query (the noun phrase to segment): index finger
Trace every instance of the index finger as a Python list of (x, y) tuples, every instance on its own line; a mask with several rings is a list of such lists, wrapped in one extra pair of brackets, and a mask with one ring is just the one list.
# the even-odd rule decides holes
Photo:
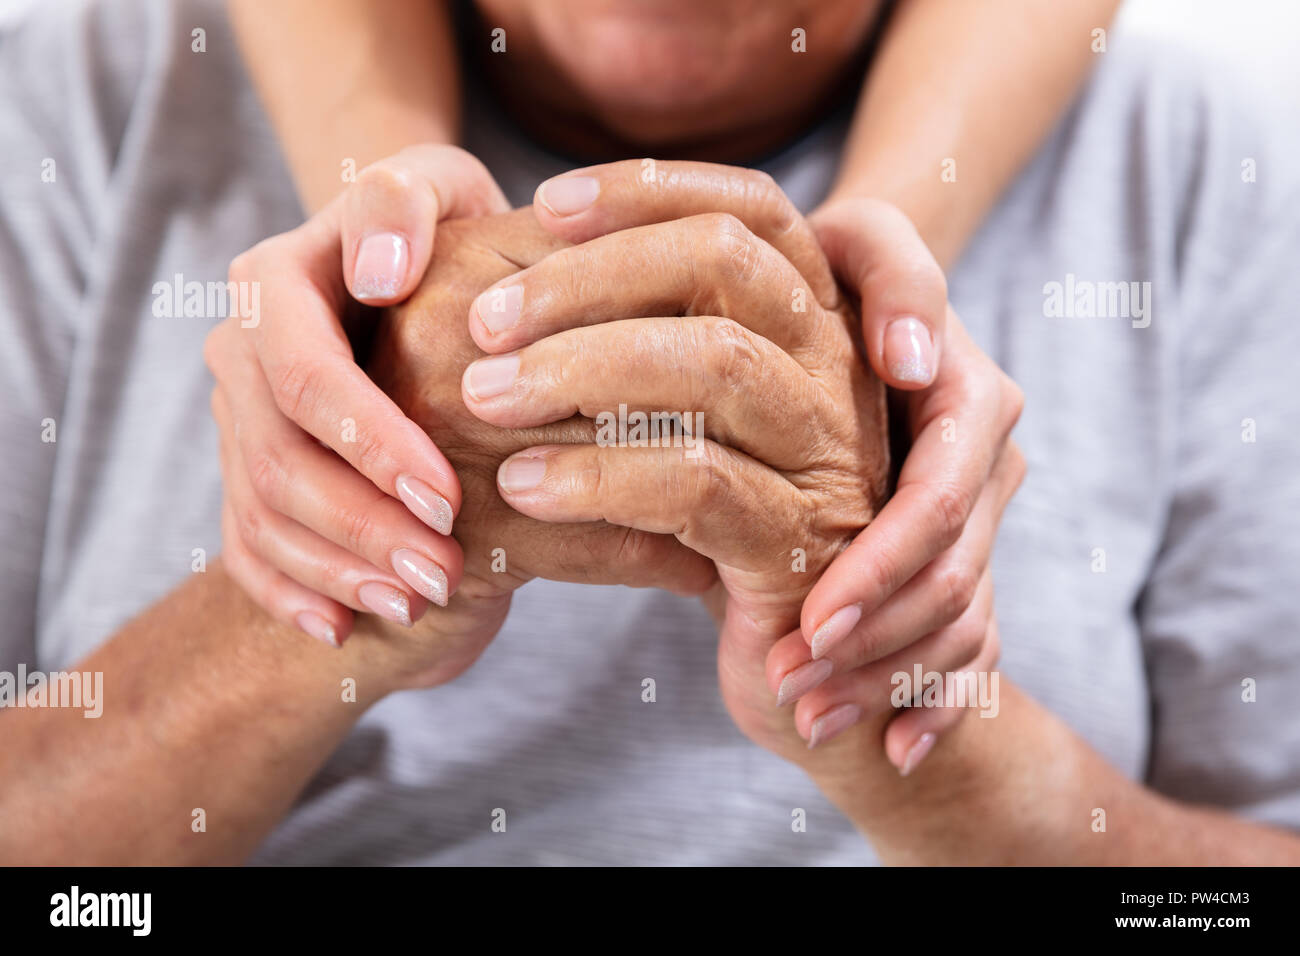
[(255, 247), (231, 264), (231, 279), (258, 288), (260, 320), (251, 327), (232, 328), (233, 334), (248, 336), (277, 406), (286, 417), (345, 459), (382, 491), (397, 498), (434, 530), (447, 535), (461, 502), (461, 490), (453, 468), (431, 439), (357, 365), (339, 318), (347, 300), (340, 269), (340, 241), (335, 211), (324, 213), (298, 229)]
[(544, 228), (574, 244), (634, 226), (649, 225), (711, 212), (730, 213), (795, 265), (823, 307), (836, 308), (840, 296), (826, 258), (809, 224), (767, 172), (711, 163), (645, 159), (623, 161), (575, 170), (542, 182), (535, 193), (534, 212)]

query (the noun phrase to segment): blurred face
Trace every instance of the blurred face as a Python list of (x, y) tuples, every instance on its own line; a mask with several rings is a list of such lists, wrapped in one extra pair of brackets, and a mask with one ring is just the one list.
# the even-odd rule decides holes
[(689, 154), (697, 158), (736, 158), (774, 145), (810, 120), (852, 70), (878, 12), (877, 0), (493, 0), (477, 0), (484, 26), (506, 29), (507, 53), (487, 56), (487, 66), (504, 97), (534, 134), (572, 150), (597, 154), (652, 146), (662, 155)]

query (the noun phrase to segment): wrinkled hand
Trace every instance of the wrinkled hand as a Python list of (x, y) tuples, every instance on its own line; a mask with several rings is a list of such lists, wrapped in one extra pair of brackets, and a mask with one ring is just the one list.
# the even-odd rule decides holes
[(449, 533), (461, 500), (456, 475), (437, 448), (356, 365), (351, 339), (370, 334), (376, 310), (361, 310), (358, 301), (378, 307), (405, 299), (426, 271), (439, 219), (480, 215), (509, 208), (485, 167), (463, 150), (448, 146), (418, 146), (367, 167), (345, 193), (299, 228), (263, 241), (231, 262), (230, 281), (260, 289), (259, 315), (228, 317), (208, 336), (204, 355), (217, 383), (211, 401), (219, 431), (224, 488), (223, 529), (225, 565), (232, 576), (269, 614), (336, 647), (351, 633), (354, 608), (406, 625), (423, 614), (429, 602), (443, 603), (459, 581), (461, 554)]
[(408, 672), (405, 686), (438, 684), (469, 666), (501, 626), (513, 591), (533, 577), (585, 583), (658, 587), (685, 594), (703, 593), (717, 578), (712, 563), (670, 535), (586, 519), (547, 524), (520, 513), (503, 502), (497, 486), (498, 469), (511, 454), (538, 444), (595, 447), (595, 423), (579, 416), (563, 415), (540, 427), (512, 428), (486, 424), (469, 412), (462, 397), (461, 379), (471, 362), (484, 356), (471, 339), (465, 319), (476, 296), (492, 283), (561, 249), (567, 244), (542, 231), (530, 210), (440, 224), (429, 270), (408, 301), (389, 310), (380, 325), (367, 368), (377, 384), (435, 440), (459, 476), (462, 501), (454, 532), (465, 554), (461, 586), (446, 609), (432, 609), (410, 634), (396, 634), (394, 639), (420, 649), (410, 657), (424, 669)]
[[(614, 232), (557, 252), (486, 290), (476, 301), (470, 323), (477, 341), (496, 356), (472, 365), (463, 380), (465, 404), (485, 422), (519, 429), (567, 419), (679, 413), (690, 422), (697, 413), (704, 437), (695, 448), (544, 444), (508, 459), (497, 478), (504, 498), (525, 514), (548, 521), (603, 521), (669, 535), (716, 562), (725, 613), (718, 656), (723, 697), (741, 729), (763, 745), (792, 758), (808, 751), (783, 703), (798, 695), (769, 689), (764, 664), (775, 643), (798, 624), (800, 604), (819, 575), (871, 519), (886, 496), (889, 468), (884, 388), (854, 350), (857, 318), (837, 289), (811, 230), (769, 178), (753, 171), (704, 164), (663, 162), (652, 185), (641, 179), (641, 165), (626, 162), (583, 172), (599, 177), (605, 212), (623, 199), (628, 212)], [(537, 201), (554, 207), (555, 197), (543, 191)]]
[[(944, 276), (914, 228), (898, 210), (875, 200), (846, 200), (825, 205), (810, 219), (818, 244), (802, 244), (803, 224), (767, 176), (699, 164), (657, 164), (646, 161), (581, 169), (544, 183), (533, 207), (545, 228), (573, 242), (709, 209), (730, 211), (789, 258), (820, 296), (834, 296), (828, 264), (860, 306), (864, 352), (881, 379), (909, 392), (895, 393), (909, 447), (895, 498), (823, 576), (803, 607), (801, 631), (779, 641), (767, 661), (768, 686), (785, 701), (797, 698), (794, 723), (803, 739), (822, 742), (860, 721), (868, 727), (861, 738), (879, 746), (882, 726), (885, 750), (897, 769), (907, 771), (961, 714), (951, 708), (892, 711), (892, 675), (920, 663), (927, 670), (956, 673), (991, 669), (999, 655), (988, 563), (1001, 512), (1023, 475), (1023, 458), (1007, 437), (1022, 404), (1019, 390), (969, 339), (947, 305)], [(475, 335), (487, 349), (510, 348), (526, 340), (507, 331), (495, 341), (485, 328)]]

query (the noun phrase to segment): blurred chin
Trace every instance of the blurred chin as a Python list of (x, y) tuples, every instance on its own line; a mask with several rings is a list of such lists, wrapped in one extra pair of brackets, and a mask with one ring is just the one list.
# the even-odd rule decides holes
[[(639, 15), (622, 14), (556, 22), (546, 30), (550, 54), (555, 57), (568, 80), (589, 101), (629, 112), (628, 122), (670, 110), (679, 111), (705, 107), (732, 94), (749, 71), (749, 63), (736, 63), (736, 46), (726, 42), (728, 30), (724, 22), (702, 16), (696, 29), (685, 29), (680, 19), (646, 16), (642, 6), (632, 7)], [(651, 4), (653, 10), (675, 4)], [(691, 7), (710, 6), (698, 0)]]

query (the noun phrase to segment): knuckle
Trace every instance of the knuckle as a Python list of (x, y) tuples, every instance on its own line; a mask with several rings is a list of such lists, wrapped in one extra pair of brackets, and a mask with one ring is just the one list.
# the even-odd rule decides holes
[(835, 652), (837, 658), (842, 656), (854, 667), (859, 667), (877, 660), (880, 656), (880, 637), (869, 620), (856, 626), (843, 640), (844, 650)]
[(291, 355), (274, 367), (270, 376), (270, 385), (277, 405), (285, 415), (297, 422), (301, 422), (318, 401), (321, 386), (319, 368), (304, 357)]
[(354, 448), (355, 469), (366, 475), (378, 475), (385, 471), (389, 458), (386, 446), (379, 434), (367, 429), (359, 427)]
[(320, 585), (319, 589), (332, 595), (346, 593), (349, 576), (347, 568), (339, 561), (332, 557), (321, 557), (316, 559), (316, 573), (319, 577)]
[(609, 500), (606, 496), (618, 492), (610, 484), (610, 476), (606, 470), (604, 457), (594, 447), (585, 449), (577, 455), (561, 455), (549, 462), (547, 467), (549, 476), (553, 467), (570, 475), (572, 494), (583, 500), (599, 507)]
[(937, 573), (935, 583), (940, 595), (939, 606), (942, 618), (948, 622), (956, 621), (966, 611), (974, 597), (978, 583), (977, 576), (966, 564), (953, 562), (949, 564)]
[(663, 549), (660, 544), (662, 540), (639, 530), (630, 528), (620, 528), (615, 550), (614, 561), (616, 566), (636, 571), (645, 572), (657, 571), (663, 563)]
[(240, 502), (232, 504), (232, 517), (235, 526), (234, 530), (239, 540), (247, 551), (254, 554), (260, 553), (260, 544), (261, 534), (264, 526), (258, 506), (252, 502)]
[(754, 220), (761, 223), (775, 235), (784, 235), (796, 227), (800, 218), (799, 214), (784, 192), (769, 173), (755, 169), (747, 179), (745, 185), (745, 209), (754, 209)]
[(774, 194), (781, 195), (781, 191), (772, 175), (765, 171), (755, 169), (746, 171), (746, 185), (752, 194), (763, 200)]
[(878, 601), (890, 596), (900, 587), (902, 575), (898, 558), (891, 550), (881, 549), (867, 564), (865, 570), (865, 593), (876, 595)]
[(715, 513), (723, 511), (729, 506), (731, 499), (731, 469), (718, 446), (705, 441), (700, 447), (702, 455), (685, 473), (692, 475), (694, 482), (690, 496), (692, 503), (691, 510), (703, 513)]
[[(600, 301), (605, 295), (609, 278), (607, 264), (598, 248), (584, 244), (567, 250), (568, 256), (560, 260), (565, 266), (554, 277), (563, 281), (564, 298), (580, 307)], [(547, 275), (547, 279), (552, 279), (552, 275)]]
[(336, 514), (342, 541), (346, 548), (356, 554), (367, 554), (369, 543), (374, 539), (377, 530), (373, 516), (364, 508), (354, 509), (339, 509)]
[(938, 535), (942, 548), (946, 549), (956, 543), (960, 537), (972, 507), (972, 502), (968, 493), (956, 484), (943, 484), (932, 492), (930, 505), (932, 513), (936, 516)]
[(757, 345), (750, 332), (732, 318), (714, 316), (707, 318), (704, 322), (706, 340), (704, 350), (706, 366), (713, 380), (739, 386), (746, 382), (752, 381), (751, 376), (756, 372), (761, 361)]
[(620, 526), (618, 535), (615, 542), (614, 559), (617, 564), (636, 567), (644, 551), (644, 543), (635, 529)]
[(272, 505), (279, 501), (283, 489), (286, 485), (286, 470), (283, 462), (275, 451), (267, 446), (246, 453), (249, 482), (255, 493), (260, 500)]
[(712, 213), (704, 216), (703, 226), (706, 246), (706, 258), (713, 270), (720, 275), (742, 282), (753, 280), (759, 264), (760, 253), (754, 236), (741, 220), (729, 213)]

